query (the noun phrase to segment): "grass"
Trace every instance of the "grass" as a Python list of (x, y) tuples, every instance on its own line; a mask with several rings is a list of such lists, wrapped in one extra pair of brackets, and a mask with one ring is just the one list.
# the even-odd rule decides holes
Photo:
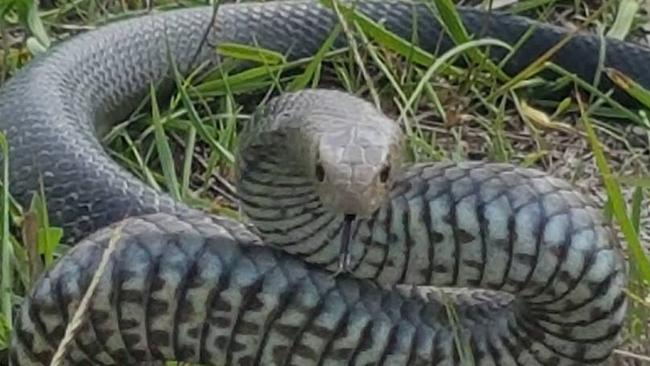
[[(630, 260), (632, 276), (628, 292), (631, 306), (623, 344), (617, 355), (619, 362), (647, 362), (650, 354), (650, 269), (647, 244), (650, 239), (650, 214), (647, 195), (650, 184), (650, 125), (646, 111), (629, 110), (594, 88), (595, 80), (580, 80), (542, 59), (520, 74), (509, 78), (483, 56), (492, 47), (510, 47), (491, 40), (470, 40), (449, 1), (431, 1), (441, 12), (441, 19), (460, 45), (443, 55), (433, 55), (383, 31), (381, 26), (337, 3), (337, 13), (343, 22), (334, 32), (355, 33), (360, 37), (348, 50), (332, 52), (327, 42), (315, 57), (287, 62), (284, 56), (252, 47), (224, 44), (217, 51), (231, 58), (254, 61), (255, 67), (239, 73), (214, 72), (202, 80), (197, 74), (184, 79), (176, 77), (178, 90), (168, 102), (149, 98), (132, 117), (112, 130), (105, 138), (113, 158), (146, 183), (172, 194), (175, 198), (212, 212), (237, 217), (236, 196), (231, 181), (238, 126), (247, 122), (255, 105), (273, 93), (317, 86), (334, 86), (365, 97), (403, 124), (408, 136), (408, 157), (410, 161), (482, 159), (511, 162), (541, 169), (570, 181), (602, 205), (620, 230), (621, 243)], [(45, 51), (57, 39), (63, 38), (131, 12), (143, 9), (142, 5), (127, 1), (79, 0), (40, 6), (31, 0), (0, 0), (0, 83), (29, 62), (32, 54)], [(20, 208), (7, 196), (6, 163), (3, 167), (2, 234), (0, 348), (7, 348), (13, 309), (39, 274), (68, 248), (59, 244), (60, 230), (48, 224), (44, 201), (36, 198), (30, 207)], [(523, 0), (503, 9), (556, 23), (570, 23), (619, 38), (641, 41), (639, 28), (649, 20), (636, 0), (609, 1), (594, 9), (593, 1)], [(575, 86), (586, 97), (552, 101), (537, 97), (536, 90), (550, 90), (563, 85)], [(650, 94), (614, 71), (605, 70), (648, 106)], [(540, 68), (549, 68), (564, 76), (557, 80), (545, 81), (535, 77)], [(459, 56), (471, 60), (468, 68), (460, 69), (452, 64)], [(152, 6), (163, 10), (174, 5), (173, 1), (161, 1)], [(9, 224), (23, 228), (18, 235), (12, 235)], [(192, 0), (183, 5), (200, 4)], [(0, 139), (0, 148), (7, 149)]]

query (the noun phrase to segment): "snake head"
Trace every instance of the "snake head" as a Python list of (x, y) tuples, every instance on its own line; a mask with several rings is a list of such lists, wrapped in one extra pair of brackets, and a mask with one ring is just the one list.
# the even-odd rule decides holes
[[(399, 125), (368, 102), (356, 96), (333, 90), (315, 89), (283, 94), (273, 99), (257, 110), (252, 121), (240, 135), (238, 173), (251, 172), (261, 162), (273, 165), (274, 179), (282, 179), (283, 175), (307, 179), (313, 185), (321, 204), (332, 213), (368, 219), (387, 200), (395, 178), (400, 171), (404, 144), (404, 138)], [(262, 173), (269, 180), (267, 171)], [(253, 166), (246, 166), (245, 160)], [(269, 184), (266, 188), (270, 189), (274, 186)]]
[(312, 172), (316, 183), (316, 189), (324, 205), (335, 212), (346, 215), (353, 215), (359, 218), (366, 218), (372, 215), (388, 198), (395, 177), (400, 171), (402, 136), (396, 123), (382, 116), (383, 120), (378, 118), (369, 123), (348, 123), (333, 127), (319, 136)]

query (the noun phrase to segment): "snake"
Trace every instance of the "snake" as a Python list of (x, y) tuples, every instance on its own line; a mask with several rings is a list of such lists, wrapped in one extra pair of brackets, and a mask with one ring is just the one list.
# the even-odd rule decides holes
[[(54, 358), (63, 364), (86, 365), (134, 364), (172, 360), (215, 365), (591, 365), (606, 364), (619, 341), (626, 313), (627, 265), (612, 227), (599, 206), (568, 182), (537, 169), (490, 161), (449, 161), (404, 163), (404, 134), (398, 123), (363, 97), (335, 89), (313, 88), (280, 93), (260, 104), (240, 132), (235, 168), (242, 219), (233, 219), (196, 209), (143, 182), (109, 156), (101, 137), (136, 110), (154, 86), (169, 96), (178, 75), (185, 77), (202, 65), (218, 66), (223, 57), (214, 48), (227, 43), (259, 46), (297, 60), (315, 56), (341, 20), (334, 8), (318, 1), (299, 0), (230, 4), (157, 11), (111, 22), (56, 44), (13, 75), (0, 89), (0, 128), (8, 140), (9, 189), (16, 202), (26, 207), (35, 193), (43, 192), (51, 225), (63, 228), (64, 241), (75, 244), (37, 279), (17, 310), (9, 352), (11, 365), (49, 365)], [(522, 16), (459, 6), (457, 10), (469, 34), (518, 45), (512, 54), (497, 47), (487, 55), (509, 75), (515, 76), (565, 37), (572, 37), (548, 59), (584, 80), (593, 80), (604, 67), (615, 68), (647, 87), (649, 51), (640, 45), (543, 23)], [(345, 5), (400, 39), (411, 40), (425, 52), (437, 53), (451, 50), (455, 44), (429, 1), (361, 0)], [(604, 76), (596, 86), (627, 106), (634, 99)], [(331, 46), (335, 49), (349, 48), (351, 39), (340, 33)]]

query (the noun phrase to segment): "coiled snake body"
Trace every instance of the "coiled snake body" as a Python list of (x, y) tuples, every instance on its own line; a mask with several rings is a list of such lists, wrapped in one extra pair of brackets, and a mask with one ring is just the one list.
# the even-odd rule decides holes
[[(221, 6), (215, 24), (211, 24), (212, 8), (178, 10), (121, 21), (64, 41), (20, 71), (0, 90), (0, 125), (10, 142), (11, 192), (24, 205), (43, 183), (52, 225), (64, 227), (67, 239), (80, 242), (40, 279), (22, 305), (11, 346), (11, 362), (16, 365), (45, 365), (50, 361), (117, 228), (119, 238), (98, 283), (77, 336), (68, 344), (65, 361), (74, 364), (128, 364), (151, 360), (181, 360), (206, 364), (269, 365), (576, 365), (604, 363), (613, 349), (625, 314), (625, 266), (613, 234), (597, 208), (567, 183), (538, 171), (501, 164), (476, 162), (423, 164), (400, 169), (401, 135), (395, 124), (365, 101), (338, 91), (309, 90), (281, 95), (262, 107), (241, 138), (238, 163), (238, 186), (243, 211), (260, 234), (237, 222), (196, 211), (141, 183), (109, 158), (96, 136), (132, 111), (149, 90), (151, 82), (163, 82), (170, 73), (170, 55), (183, 74), (216, 57), (213, 46), (224, 41), (259, 45), (294, 58), (314, 55), (335, 25), (337, 16), (314, 0)], [(535, 23), (538, 28), (505, 65), (505, 72), (516, 73), (558, 42), (567, 31), (518, 17), (460, 9), (468, 30), (513, 44)], [(427, 5), (402, 1), (359, 1), (356, 8), (399, 36), (410, 40), (414, 23), (421, 48), (446, 50), (452, 45)], [(597, 36), (579, 34), (555, 55), (552, 61), (590, 81), (597, 71), (600, 42)], [(604, 62), (648, 86), (647, 49), (608, 39)], [(458, 290), (446, 293), (406, 285), (477, 288), (502, 292)], [(344, 248), (349, 254), (348, 273), (332, 276)], [(207, 29), (207, 42), (196, 52)], [(491, 55), (497, 60), (504, 55), (497, 50)], [(619, 101), (630, 102), (619, 90)], [(342, 36), (335, 46), (346, 45)], [(350, 228), (348, 248), (343, 247)], [(452, 312), (443, 299), (455, 305)], [(606, 79), (599, 86), (612, 87)]]

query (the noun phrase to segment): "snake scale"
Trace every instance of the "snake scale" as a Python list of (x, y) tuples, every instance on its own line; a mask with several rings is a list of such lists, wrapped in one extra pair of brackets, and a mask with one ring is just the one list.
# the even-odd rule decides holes
[[(48, 365), (107, 248), (112, 248), (78, 332), (65, 353), (65, 364), (131, 364), (155, 360), (179, 360), (218, 365), (587, 365), (605, 363), (616, 344), (626, 310), (626, 265), (615, 237), (599, 209), (568, 183), (533, 169), (489, 162), (427, 163), (401, 167), (402, 139), (397, 125), (366, 101), (346, 93), (320, 89), (281, 94), (262, 106), (242, 133), (236, 170), (242, 211), (257, 230), (236, 221), (199, 212), (142, 183), (112, 160), (98, 141), (103, 132), (130, 114), (156, 81), (164, 91), (170, 85), (170, 55), (184, 76), (200, 63), (218, 61), (213, 47), (221, 42), (256, 44), (296, 59), (315, 54), (338, 21), (334, 13), (314, 0), (222, 5), (213, 24), (211, 8), (192, 8), (145, 15), (105, 25), (60, 43), (18, 72), (0, 89), (0, 127), (7, 135), (10, 146), (11, 194), (24, 206), (42, 182), (52, 225), (64, 227), (66, 240), (78, 243), (40, 278), (24, 301), (14, 325), (10, 361), (13, 365)], [(566, 35), (568, 30), (520, 17), (460, 7), (467, 31), (514, 44), (533, 25), (537, 28), (503, 66), (513, 76)], [(446, 51), (453, 45), (426, 3), (391, 1), (358, 1), (356, 9), (404, 39), (416, 35), (418, 44), (427, 51)], [(588, 81), (596, 75), (601, 41), (595, 34), (578, 33), (551, 60)], [(608, 38), (603, 61), (649, 87), (648, 49)], [(345, 273), (333, 276), (343, 252), (349, 254)], [(631, 102), (619, 89), (614, 96), (624, 103)], [(499, 61), (505, 54), (496, 48), (490, 56)], [(606, 91), (613, 86), (605, 77), (599, 85)], [(346, 46), (346, 38), (340, 37), (334, 47)]]

